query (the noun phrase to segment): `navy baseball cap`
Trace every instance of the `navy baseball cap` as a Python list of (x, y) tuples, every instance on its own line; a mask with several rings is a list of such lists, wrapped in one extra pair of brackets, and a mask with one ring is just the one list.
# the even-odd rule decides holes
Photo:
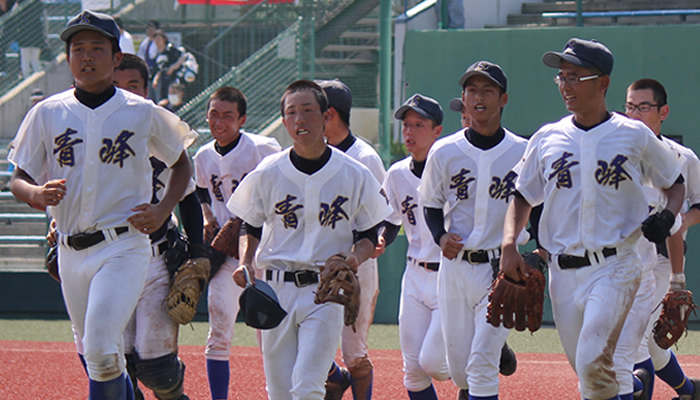
[(574, 65), (586, 68), (596, 68), (601, 71), (604, 75), (610, 75), (613, 68), (613, 57), (611, 52), (605, 45), (598, 41), (594, 40), (588, 40), (576, 38), (572, 38), (567, 43), (563, 52), (555, 52), (551, 51), (544, 54), (542, 58), (543, 63), (548, 66), (554, 68), (560, 68), (561, 60), (566, 61)]
[(396, 110), (394, 117), (399, 120), (403, 119), (405, 113), (409, 110), (413, 110), (423, 117), (432, 120), (436, 121), (437, 125), (441, 125), (444, 117), (442, 108), (436, 100), (420, 94), (415, 94), (405, 101), (401, 107)]
[(287, 312), (282, 308), (275, 292), (268, 284), (261, 280), (255, 279), (255, 286), (249, 283), (239, 297), (239, 305), (246, 324), (257, 329), (271, 329), (277, 327), (286, 316)]
[(350, 113), (352, 105), (352, 95), (350, 89), (344, 83), (337, 79), (332, 80), (319, 80), (315, 81), (325, 92), (328, 99), (328, 106), (332, 107), (341, 112)]
[(463, 104), (461, 98), (454, 98), (450, 101), (449, 106), (449, 108), (453, 111), (462, 113)]
[(68, 21), (66, 27), (63, 31), (60, 36), (62, 40), (67, 42), (72, 35), (82, 30), (92, 30), (101, 33), (109, 38), (118, 39), (120, 36), (120, 31), (116, 23), (112, 17), (106, 14), (85, 10)]
[(507, 91), (507, 78), (503, 70), (499, 65), (486, 61), (478, 61), (467, 68), (467, 69), (459, 79), (459, 84), (463, 89), (469, 78), (476, 75), (481, 75), (493, 81), (505, 91)]

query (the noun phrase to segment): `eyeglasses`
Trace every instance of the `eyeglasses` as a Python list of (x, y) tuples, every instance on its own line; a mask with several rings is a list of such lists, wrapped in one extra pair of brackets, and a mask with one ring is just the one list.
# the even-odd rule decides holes
[(581, 82), (583, 82), (596, 79), (600, 77), (600, 75), (591, 75), (582, 77), (574, 76), (564, 77), (560, 75), (556, 75), (554, 78), (554, 83), (559, 86), (563, 86), (567, 82), (570, 86), (574, 86)]
[(626, 113), (633, 113), (636, 109), (640, 111), (642, 113), (646, 113), (650, 111), (652, 106), (653, 107), (659, 107), (662, 105), (658, 104), (653, 104), (645, 102), (642, 103), (637, 105), (632, 103), (625, 103), (623, 106)]

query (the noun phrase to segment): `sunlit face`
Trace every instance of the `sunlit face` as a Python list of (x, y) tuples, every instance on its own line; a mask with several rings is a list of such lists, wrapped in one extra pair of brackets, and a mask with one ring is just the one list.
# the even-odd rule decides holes
[(474, 123), (479, 123), (483, 124), (496, 120), (500, 120), (501, 108), (505, 106), (507, 102), (507, 93), (501, 94), (501, 88), (492, 80), (486, 77), (479, 75), (474, 75), (465, 82), (464, 90), (462, 94), (463, 110), (464, 114), (469, 115)]
[(231, 102), (218, 99), (212, 99), (209, 104), (209, 109), (207, 113), (207, 119), (212, 136), (220, 146), (225, 146), (237, 139), (240, 134), (240, 130), (246, 122), (246, 116), (240, 116), (237, 102)]
[[(601, 101), (603, 101), (605, 92), (609, 78), (605, 76), (580, 82), (574, 85), (572, 85), (566, 82), (558, 87), (562, 98), (567, 109), (572, 113), (582, 115), (597, 109)], [(574, 77), (580, 78), (595, 75), (595, 73), (590, 69), (574, 65), (562, 60), (559, 70), (558, 75), (564, 79)]]
[(324, 143), (324, 134), (325, 126), (328, 121), (328, 113), (321, 112), (320, 106), (313, 92), (308, 90), (304, 90), (289, 94), (285, 97), (283, 122), (290, 136), (296, 145), (305, 146), (316, 145)]
[(129, 69), (121, 70), (117, 69), (114, 71), (113, 82), (114, 86), (128, 91), (143, 97), (147, 97), (147, 85), (138, 69), (131, 68)]
[(627, 92), (626, 100), (626, 104), (632, 104), (638, 106), (644, 104), (651, 105), (650, 109), (646, 112), (641, 112), (638, 107), (631, 111), (626, 111), (626, 115), (633, 119), (641, 121), (651, 129), (655, 134), (659, 135), (661, 131), (661, 122), (667, 118), (669, 111), (669, 105), (658, 106), (656, 103), (652, 89), (641, 89), (639, 90), (632, 90)]
[(114, 70), (121, 62), (122, 56), (121, 52), (112, 55), (112, 46), (108, 38), (102, 34), (92, 30), (83, 30), (76, 33), (71, 37), (69, 51), (67, 57), (71, 71), (77, 87), (88, 92), (95, 93), (101, 93), (112, 85)]
[(402, 132), (405, 146), (408, 152), (412, 154), (427, 155), (428, 151), (434, 142), (440, 135), (442, 128), (441, 126), (433, 126), (435, 122), (422, 116), (417, 112), (413, 110), (408, 110), (403, 114), (402, 125)]

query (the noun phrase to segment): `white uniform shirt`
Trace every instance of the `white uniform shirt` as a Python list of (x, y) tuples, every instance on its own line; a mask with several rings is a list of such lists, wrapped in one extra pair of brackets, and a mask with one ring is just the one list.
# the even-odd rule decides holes
[(573, 123), (573, 116), (569, 115), (557, 122), (543, 126), (531, 138), (522, 161), (514, 170), (519, 174), (515, 187), (532, 206), (545, 202), (539, 228), (541, 245), (551, 253), (583, 256), (586, 250), (593, 252), (609, 247), (617, 247), (640, 231), (641, 224), (649, 212), (642, 188), (645, 182), (656, 188), (669, 188), (681, 173), (681, 157), (664, 144), (641, 122), (613, 113), (609, 120), (587, 131), (577, 128)]
[[(446, 231), (462, 236), (465, 250), (485, 250), (499, 248), (501, 244), (505, 215), (515, 182), (516, 176), (511, 170), (523, 155), (527, 141), (507, 130), (504, 139), (496, 146), (485, 151), (474, 146), (466, 139), (464, 129), (436, 142), (429, 152), (420, 188), (420, 196), (424, 207), (443, 209), (443, 205), (449, 205), (445, 215)], [(521, 235), (526, 241), (526, 233)]]
[(663, 143), (667, 144), (671, 149), (678, 152), (684, 157), (681, 171), (683, 175), (685, 188), (686, 189), (685, 198), (686, 202), (681, 211), (686, 212), (691, 205), (700, 203), (700, 161), (694, 151), (666, 137), (663, 138)]
[(262, 268), (271, 267), (284, 270), (315, 269), (329, 257), (339, 252), (349, 252), (353, 244), (353, 225), (360, 231), (365, 231), (380, 223), (392, 212), (381, 192), (381, 187), (368, 169), (336, 149), (331, 148), (332, 153), (330, 159), (322, 168), (311, 175), (307, 175), (293, 166), (290, 157), (290, 149), (268, 157), (243, 180), (229, 201), (228, 206), (231, 211), (253, 226), (263, 226), (263, 233), (256, 255), (256, 264)]
[(264, 157), (282, 150), (276, 139), (248, 133), (241, 131), (240, 142), (230, 151), (223, 156), (215, 150), (215, 140), (202, 146), (193, 157), (195, 168), (195, 174), (197, 186), (208, 189), (211, 200), (211, 208), (219, 224), (223, 225), (228, 219), (236, 216), (227, 209), (226, 204), (244, 177), (258, 165)]
[(421, 262), (440, 262), (441, 250), (435, 243), (423, 215), (423, 207), (420, 202), (419, 189), (422, 180), (411, 172), (410, 167), (412, 156), (394, 163), (389, 169), (384, 180), (383, 188), (393, 210), (393, 212), (386, 220), (395, 225), (403, 224), (404, 229), (409, 245), (406, 255)]
[(137, 95), (118, 89), (113, 97), (94, 110), (80, 103), (71, 89), (48, 98), (30, 110), (20, 126), (8, 159), (25, 171), (41, 185), (48, 180), (66, 179), (66, 196), (58, 206), (49, 207), (50, 214), (56, 219), (58, 231), (62, 234), (72, 234), (127, 225), (126, 219), (133, 214), (132, 208), (139, 204), (150, 202), (152, 193), (152, 168), (148, 158), (152, 154), (170, 166), (177, 161), (192, 133), (189, 126), (172, 113)]
[(386, 171), (385, 171), (383, 162), (374, 148), (362, 138), (355, 136), (356, 140), (354, 142), (347, 150), (345, 154), (356, 160), (369, 169), (380, 184), (384, 181)]

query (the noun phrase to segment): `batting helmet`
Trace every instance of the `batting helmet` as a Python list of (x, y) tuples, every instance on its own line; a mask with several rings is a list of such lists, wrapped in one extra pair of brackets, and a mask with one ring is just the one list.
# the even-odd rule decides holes
[(255, 285), (248, 283), (241, 295), (239, 299), (240, 309), (247, 325), (259, 329), (271, 329), (277, 327), (287, 314), (287, 313), (281, 306), (274, 290), (268, 284), (263, 281), (255, 279)]

